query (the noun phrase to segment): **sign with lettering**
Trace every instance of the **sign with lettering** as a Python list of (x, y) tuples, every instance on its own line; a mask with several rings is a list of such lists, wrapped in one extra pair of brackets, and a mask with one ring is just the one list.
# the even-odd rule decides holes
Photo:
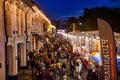
[(102, 72), (101, 79), (99, 80), (117, 80), (117, 76), (116, 65), (116, 56), (115, 49), (114, 38), (111, 27), (110, 26), (107, 22), (101, 19), (97, 19), (98, 23), (98, 26), (100, 38), (101, 50), (102, 64)]

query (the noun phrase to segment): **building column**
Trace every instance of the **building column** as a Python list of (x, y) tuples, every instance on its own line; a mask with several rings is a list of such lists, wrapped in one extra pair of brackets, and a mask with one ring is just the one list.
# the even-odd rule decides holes
[(21, 59), (20, 64), (20, 68), (22, 69), (26, 69), (27, 67), (27, 61), (26, 57), (27, 59), (26, 48), (26, 44), (21, 43), (20, 46), (20, 61)]
[(34, 48), (33, 41), (33, 36), (31, 36), (30, 43), (31, 50), (32, 52)]
[(31, 39), (30, 44), (30, 51), (33, 51), (33, 41)]
[(18, 57), (17, 50), (17, 46), (16, 42), (12, 44), (14, 44), (14, 46), (12, 45), (7, 47), (7, 48), (8, 53), (7, 51), (8, 58), (8, 79), (11, 80), (17, 80), (18, 72)]
[(5, 69), (6, 71), (5, 66), (5, 46), (4, 41), (1, 41), (1, 35), (0, 38), (0, 79), (2, 80), (6, 80), (5, 73), (6, 72)]
[(33, 40), (32, 36), (29, 36), (27, 42), (27, 50), (28, 50), (27, 54), (29, 54), (30, 51), (33, 51)]
[(4, 28), (5, 30), (4, 23), (4, 18), (3, 5), (3, 0), (0, 0), (0, 80), (6, 80), (6, 68), (5, 63), (6, 63), (5, 59), (6, 61), (5, 56), (5, 33), (4, 30), (5, 32)]

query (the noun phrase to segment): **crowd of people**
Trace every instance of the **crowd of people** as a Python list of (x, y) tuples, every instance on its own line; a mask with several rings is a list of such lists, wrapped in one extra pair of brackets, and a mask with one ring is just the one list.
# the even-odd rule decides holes
[(87, 58), (82, 55), (77, 54), (79, 55), (75, 55), (74, 52), (70, 58), (70, 66), (71, 76), (75, 77), (76, 79), (77, 80), (98, 80), (98, 65), (92, 67), (92, 66), (87, 59)]
[[(36, 54), (36, 53), (35, 49), (34, 51), (30, 51), (29, 54), (28, 67), (30, 64), (31, 70), (32, 68), (33, 79), (36, 80), (67, 80), (68, 73), (67, 69), (69, 64), (70, 69), (70, 73), (72, 77), (76, 80), (97, 80), (98, 76), (98, 69), (97, 65), (93, 67), (91, 67), (90, 63), (89, 65), (89, 60), (83, 55), (77, 53), (73, 53), (72, 51), (72, 47), (71, 43), (67, 40), (63, 40), (61, 38), (57, 39), (56, 39), (53, 44), (48, 43), (46, 42), (42, 48), (38, 50), (40, 51)], [(60, 62), (61, 57), (63, 59), (67, 59), (67, 64), (63, 62)]]

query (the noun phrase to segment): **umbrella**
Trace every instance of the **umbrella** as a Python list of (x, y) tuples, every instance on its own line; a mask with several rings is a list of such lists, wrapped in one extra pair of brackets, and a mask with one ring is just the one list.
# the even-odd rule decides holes
[(95, 62), (100, 62), (100, 60), (96, 57), (95, 58), (94, 56), (90, 58)]
[(94, 52), (90, 54), (90, 58), (93, 60), (95, 61), (93, 62), (102, 62), (100, 53), (96, 52)]

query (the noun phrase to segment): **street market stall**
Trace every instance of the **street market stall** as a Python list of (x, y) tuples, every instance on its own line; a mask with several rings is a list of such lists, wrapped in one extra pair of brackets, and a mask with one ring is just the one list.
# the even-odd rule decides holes
[[(101, 58), (101, 54), (99, 53), (101, 53), (100, 48), (100, 40), (98, 31), (88, 31), (84, 32), (72, 32), (65, 34), (66, 33), (62, 34), (66, 37), (66, 39), (70, 38), (69, 39), (71, 42), (73, 46), (73, 53), (78, 53), (83, 55), (89, 59), (91, 59), (95, 62), (101, 63), (102, 62)], [(120, 33), (118, 33), (114, 32), (115, 39), (115, 43), (117, 50), (117, 51), (115, 52), (120, 53)]]

